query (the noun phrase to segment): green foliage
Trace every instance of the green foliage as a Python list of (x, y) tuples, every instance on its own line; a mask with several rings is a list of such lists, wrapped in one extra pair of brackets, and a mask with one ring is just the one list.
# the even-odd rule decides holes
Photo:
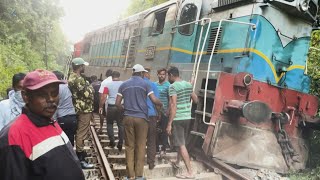
[[(311, 87), (310, 94), (320, 97), (320, 70), (319, 72), (320, 64), (320, 30), (313, 32), (311, 37), (310, 47), (308, 57), (308, 65), (307, 72), (309, 76), (310, 76), (312, 80), (311, 83)], [(308, 171), (291, 175), (290, 179), (297, 180), (307, 180), (320, 179), (320, 132), (318, 131), (313, 131), (311, 137), (310, 142), (309, 161), (308, 166), (314, 169), (312, 169)], [(318, 109), (318, 117), (319, 115), (320, 109)]]
[(47, 49), (48, 69), (53, 70), (62, 68), (57, 64), (64, 64), (60, 62), (66, 58), (68, 54), (68, 46), (59, 26), (59, 19), (63, 16), (63, 12), (62, 8), (58, 6), (58, 0), (2, 0), (0, 3), (0, 75), (0, 99), (5, 96), (6, 89), (11, 86), (11, 81), (13, 74), (20, 72), (27, 72), (39, 68), (46, 68), (44, 60), (45, 60), (45, 43), (46, 41)]
[(131, 4), (129, 6), (125, 15), (125, 16), (129, 16), (137, 13), (142, 12), (142, 11), (152, 7), (168, 1), (169, 0), (131, 0)]

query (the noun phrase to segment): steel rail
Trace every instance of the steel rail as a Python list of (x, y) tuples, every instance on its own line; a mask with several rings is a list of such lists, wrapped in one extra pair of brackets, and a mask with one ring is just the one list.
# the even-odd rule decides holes
[(214, 170), (215, 173), (220, 174), (229, 180), (249, 180), (251, 179), (247, 177), (240, 173), (234, 168), (227, 164), (217, 159), (210, 157), (212, 158), (208, 158), (201, 150), (197, 149), (192, 151), (192, 155), (196, 157), (196, 161), (197, 160), (201, 162), (210, 168)]
[(102, 177), (106, 180), (115, 180), (114, 174), (113, 173), (110, 167), (110, 165), (108, 161), (101, 145), (99, 139), (93, 126), (91, 126), (90, 129), (92, 131), (90, 131), (93, 138), (93, 142), (95, 146), (95, 149), (98, 154), (97, 153), (97, 157), (98, 163), (101, 165), (99, 166), (101, 173)]

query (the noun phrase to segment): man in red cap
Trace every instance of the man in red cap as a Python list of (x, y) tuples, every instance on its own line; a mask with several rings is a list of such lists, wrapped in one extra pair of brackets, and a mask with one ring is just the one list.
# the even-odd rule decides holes
[(69, 140), (56, 121), (52, 119), (57, 107), (59, 99), (59, 84), (64, 82), (59, 80), (52, 72), (45, 70), (37, 70), (27, 74), (23, 82), (22, 96), (26, 104), (22, 110), (22, 114), (17, 117), (15, 121), (13, 121), (2, 129), (0, 133), (0, 180), (27, 180), (31, 179), (62, 180), (84, 180), (84, 176), (78, 159)]

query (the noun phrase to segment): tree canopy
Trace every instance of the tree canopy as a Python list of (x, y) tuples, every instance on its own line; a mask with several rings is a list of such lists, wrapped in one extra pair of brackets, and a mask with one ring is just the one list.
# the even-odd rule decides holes
[[(27, 72), (39, 68), (46, 68), (45, 58), (47, 59), (48, 65), (48, 69), (52, 70), (61, 68), (57, 62), (62, 61), (68, 54), (68, 46), (60, 27), (59, 22), (64, 13), (62, 8), (58, 6), (58, 0), (2, 0), (0, 3), (0, 75), (0, 99), (5, 96), (6, 89), (11, 86), (11, 81), (13, 74), (20, 72)], [(45, 53), (45, 46), (47, 46), (47, 50)]]
[(131, 0), (131, 2), (129, 6), (125, 15), (125, 16), (129, 16), (137, 13), (142, 12), (142, 11), (152, 7), (168, 1), (169, 0)]

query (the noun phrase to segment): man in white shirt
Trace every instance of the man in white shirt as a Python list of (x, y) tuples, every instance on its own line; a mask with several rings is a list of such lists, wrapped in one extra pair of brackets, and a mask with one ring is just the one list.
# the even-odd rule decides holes
[[(123, 140), (123, 134), (124, 132), (122, 122), (122, 112), (119, 111), (115, 105), (115, 103), (119, 87), (123, 83), (120, 79), (120, 73), (117, 71), (113, 71), (112, 76), (112, 82), (109, 82), (106, 86), (104, 90), (104, 93), (102, 97), (102, 101), (100, 103), (99, 108), (99, 112), (102, 113), (103, 109), (103, 105), (104, 101), (107, 106), (108, 106), (106, 119), (107, 119), (107, 128), (108, 136), (110, 141), (109, 145), (112, 149), (115, 145), (115, 140), (113, 127), (114, 121), (116, 121), (118, 128), (118, 137), (119, 141), (117, 147), (120, 151), (122, 150)], [(102, 125), (100, 125), (100, 129), (102, 129)]]
[(26, 74), (22, 73), (18, 73), (14, 75), (12, 79), (12, 85), (13, 89), (9, 93), (9, 99), (4, 100), (0, 102), (0, 130), (7, 124), (13, 120), (19, 115), (21, 114), (22, 108), (25, 104), (22, 98), (21, 93), (23, 80)]
[[(112, 74), (113, 70), (112, 69), (108, 69), (106, 72), (105, 76), (108, 77), (104, 80), (103, 80), (99, 89), (100, 102), (99, 105), (102, 104), (103, 106), (103, 110), (101, 113), (99, 109), (100, 123), (100, 127), (102, 127), (104, 119), (104, 116), (106, 116), (107, 109), (107, 105), (109, 104), (105, 103), (106, 96), (107, 96), (105, 92), (104, 94), (104, 91), (106, 87), (109, 82), (112, 82)], [(102, 128), (101, 130), (100, 128), (99, 133), (101, 133)]]

